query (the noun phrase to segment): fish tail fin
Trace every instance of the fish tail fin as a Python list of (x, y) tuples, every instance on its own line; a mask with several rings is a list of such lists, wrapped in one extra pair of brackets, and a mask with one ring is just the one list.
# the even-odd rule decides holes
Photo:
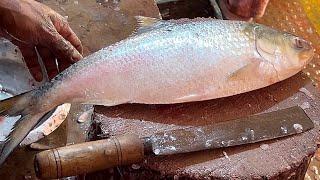
[(29, 91), (31, 92), (24, 93), (17, 96), (0, 101), (0, 116), (20, 116), (20, 118), (14, 125), (10, 133), (6, 138), (1, 150), (0, 159), (0, 165), (3, 164), (6, 159), (14, 149), (27, 135), (37, 123), (42, 116), (46, 114), (46, 112), (36, 113), (38, 112), (33, 112), (33, 108), (29, 107), (32, 106), (32, 102), (37, 102), (32, 95), (34, 95), (33, 91)]
[(20, 115), (19, 113), (23, 112), (29, 105), (30, 102), (29, 101), (32, 97), (31, 98), (33, 90), (28, 92), (24, 93), (7, 99), (0, 101), (0, 116), (13, 116)]

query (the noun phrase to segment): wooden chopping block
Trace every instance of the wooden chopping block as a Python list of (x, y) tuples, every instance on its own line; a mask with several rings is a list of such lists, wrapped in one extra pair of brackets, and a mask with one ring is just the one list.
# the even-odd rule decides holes
[(302, 107), (315, 124), (314, 129), (300, 135), (264, 142), (249, 145), (183, 154), (162, 157), (150, 156), (143, 163), (122, 168), (121, 173), (124, 177), (131, 177), (141, 179), (178, 178), (181, 177), (195, 179), (211, 178), (216, 179), (288, 179), (303, 179), (310, 159), (316, 150), (317, 146), (316, 142), (319, 135), (319, 122), (320, 118), (319, 99), (319, 95), (308, 79), (301, 74), (299, 74), (289, 79), (266, 88), (230, 97), (207, 101), (170, 105), (124, 105), (113, 107), (97, 107), (94, 119), (101, 129), (101, 132), (105, 135), (118, 135), (128, 133), (135, 133), (141, 136), (148, 136), (155, 132), (160, 131), (179, 128), (186, 126), (196, 126), (212, 124), (237, 118), (253, 114), (285, 108), (297, 105)]

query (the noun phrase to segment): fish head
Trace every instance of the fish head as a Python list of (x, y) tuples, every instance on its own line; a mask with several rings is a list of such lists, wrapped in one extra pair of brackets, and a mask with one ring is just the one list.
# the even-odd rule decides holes
[(300, 37), (287, 33), (283, 33), (283, 37), (278, 37), (279, 44), (282, 46), (283, 50), (284, 58), (283, 60), (287, 61), (293, 66), (303, 67), (304, 66), (311, 60), (314, 54), (314, 50), (312, 46), (311, 47), (311, 43), (305, 40)]
[(279, 76), (284, 76), (279, 79), (283, 79), (298, 72), (304, 68), (312, 59), (314, 54), (314, 49), (311, 45), (311, 43), (303, 39), (302, 38), (286, 32), (280, 31), (261, 25), (256, 25), (253, 30), (254, 34), (254, 39), (257, 52), (261, 58), (265, 61), (267, 61), (273, 65)]

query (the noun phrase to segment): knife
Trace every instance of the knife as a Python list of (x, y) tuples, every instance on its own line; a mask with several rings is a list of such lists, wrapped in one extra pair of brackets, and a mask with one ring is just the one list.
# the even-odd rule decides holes
[(191, 152), (209, 149), (213, 149), (240, 145), (258, 142), (283, 137), (300, 133), (310, 130), (314, 127), (313, 123), (306, 114), (300, 107), (296, 106), (290, 108), (272, 112), (250, 116), (248, 117), (219, 123), (208, 126), (186, 128), (156, 133), (149, 137), (141, 138), (137, 135), (133, 134), (128, 134), (120, 136), (116, 136), (106, 139), (62, 147), (41, 152), (36, 155), (35, 160), (35, 170), (38, 177), (42, 179), (54, 179), (92, 172), (113, 167), (142, 162), (146, 154), (162, 155), (166, 155)]

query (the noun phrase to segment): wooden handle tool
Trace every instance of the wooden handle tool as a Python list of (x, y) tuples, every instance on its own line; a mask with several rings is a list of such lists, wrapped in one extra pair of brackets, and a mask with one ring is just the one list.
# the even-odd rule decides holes
[(136, 135), (129, 134), (131, 135), (117, 136), (111, 138), (78, 144), (68, 146), (44, 151), (36, 155), (35, 160), (35, 167), (36, 175), (42, 179), (54, 179), (76, 175), (83, 174), (117, 166), (126, 165), (141, 162), (144, 156), (144, 148), (143, 139), (141, 139)]

